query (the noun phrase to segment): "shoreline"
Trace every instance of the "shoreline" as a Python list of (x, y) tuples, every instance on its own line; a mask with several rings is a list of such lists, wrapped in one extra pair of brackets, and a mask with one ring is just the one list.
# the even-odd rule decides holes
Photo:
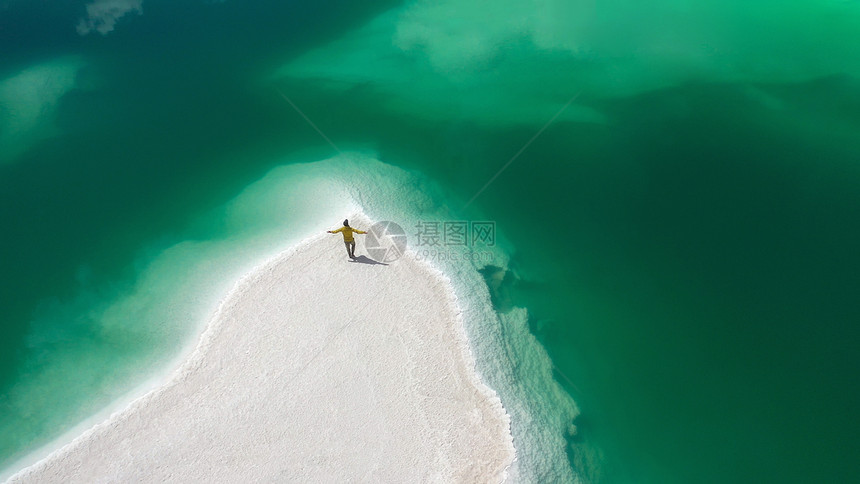
[[(444, 446), (437, 451), (418, 445), (410, 450), (431, 461), (417, 467), (436, 468), (436, 477), (480, 477), (487, 480), (503, 480), (515, 454), (510, 431), (510, 419), (497, 394), (483, 382), (475, 367), (475, 359), (467, 337), (460, 308), (450, 280), (444, 273), (425, 262), (415, 259), (411, 253), (389, 266), (358, 264), (350, 264), (349, 271), (360, 271), (364, 274), (376, 277), (381, 274), (372, 272), (380, 269), (396, 272), (397, 278), (388, 280), (386, 276), (374, 286), (377, 295), (388, 296), (386, 291), (393, 290), (413, 289), (420, 292), (423, 297), (419, 304), (405, 304), (407, 317), (428, 316), (421, 313), (436, 303), (435, 310), (441, 314), (429, 315), (437, 325), (442, 322), (441, 332), (424, 334), (409, 347), (410, 339), (416, 335), (398, 333), (396, 325), (388, 328), (388, 348), (372, 338), (379, 333), (358, 334), (359, 338), (369, 336), (368, 345), (377, 345), (381, 352), (372, 356), (378, 360), (383, 359), (384, 365), (365, 354), (359, 354), (363, 359), (356, 360), (365, 367), (363, 372), (352, 374), (373, 389), (370, 395), (361, 393), (362, 389), (347, 379), (324, 388), (322, 403), (329, 397), (338, 396), (339, 386), (349, 386), (349, 392), (345, 395), (354, 401), (364, 397), (364, 402), (371, 406), (383, 403), (388, 411), (396, 411), (395, 416), (407, 414), (413, 418), (413, 426), (420, 424), (421, 432), (438, 433), (441, 427), (445, 437), (437, 440)], [(35, 464), (15, 473), (7, 482), (25, 482), (58, 479), (65, 481), (74, 480), (68, 473), (73, 472), (80, 478), (87, 473), (86, 466), (93, 466), (92, 458), (82, 458), (94, 447), (116, 452), (119, 446), (132, 451), (139, 450), (133, 445), (125, 443), (130, 439), (128, 430), (123, 430), (123, 426), (134, 429), (133, 437), (138, 437), (137, 433), (149, 431), (149, 436), (143, 436), (141, 442), (159, 443), (170, 442), (182, 442), (186, 434), (179, 431), (172, 432), (170, 427), (154, 431), (152, 425), (139, 421), (135, 424), (136, 417), (147, 415), (160, 419), (166, 415), (175, 418), (175, 422), (182, 422), (184, 418), (193, 417), (199, 419), (200, 407), (187, 407), (184, 414), (170, 409), (183, 398), (194, 398), (193, 389), (213, 391), (209, 382), (203, 375), (214, 379), (218, 384), (208, 400), (198, 398), (194, 403), (204, 407), (203, 414), (215, 418), (212, 425), (219, 422), (218, 418), (230, 417), (236, 414), (219, 410), (217, 405), (212, 404), (212, 395), (219, 395), (218, 391), (224, 391), (236, 399), (234, 409), (249, 410), (247, 397), (268, 397), (277, 390), (271, 384), (283, 380), (269, 376), (287, 377), (297, 385), (307, 378), (309, 368), (326, 360), (343, 372), (350, 372), (355, 361), (348, 358), (335, 361), (330, 359), (339, 355), (338, 351), (353, 351), (348, 347), (340, 348), (332, 354), (325, 353), (330, 345), (342, 345), (348, 337), (343, 334), (357, 326), (351, 320), (348, 325), (337, 327), (328, 327), (329, 333), (318, 332), (323, 315), (307, 305), (290, 306), (289, 315), (294, 318), (296, 310), (311, 323), (302, 329), (315, 333), (311, 337), (312, 341), (326, 343), (319, 353), (309, 352), (309, 348), (302, 346), (300, 335), (291, 333), (279, 335), (285, 339), (279, 343), (299, 345), (293, 348), (304, 356), (292, 355), (288, 365), (295, 374), (288, 375), (287, 369), (277, 369), (277, 365), (256, 365), (253, 358), (242, 360), (243, 354), (234, 352), (234, 348), (227, 348), (236, 341), (227, 337), (243, 337), (241, 333), (232, 333), (228, 322), (238, 323), (263, 317), (268, 309), (259, 313), (260, 305), (242, 306), (242, 301), (252, 296), (260, 300), (266, 300), (266, 292), (259, 289), (264, 282), (283, 281), (278, 270), (320, 269), (325, 267), (319, 263), (331, 264), (335, 259), (345, 258), (340, 240), (334, 245), (332, 239), (317, 235), (304, 239), (248, 273), (237, 282), (198, 336), (191, 352), (179, 355), (183, 363), (174, 369), (158, 388), (135, 399), (122, 410), (114, 413), (106, 420), (90, 428), (71, 442), (56, 450)], [(325, 419), (305, 407), (279, 403), (275, 413), (284, 412), (292, 416), (301, 411), (309, 412), (304, 423), (309, 426), (321, 425), (323, 430), (335, 422), (347, 425), (346, 431), (352, 438), (370, 440), (377, 444), (372, 434), (366, 434), (349, 427), (350, 415), (341, 415), (345, 421)], [(301, 290), (305, 287), (315, 288), (327, 287), (329, 296), (336, 288), (341, 290), (351, 285), (337, 285), (337, 276), (333, 282), (324, 272), (318, 273), (311, 270), (311, 274), (304, 274), (305, 280), (277, 288), (289, 297), (309, 297)], [(156, 452), (152, 455), (145, 455), (131, 460), (132, 465), (126, 466), (104, 454), (98, 454), (112, 469), (113, 474), (101, 474), (101, 478), (117, 479), (117, 472), (129, 472), (138, 477), (144, 472), (140, 465), (148, 464), (164, 469), (161, 464), (168, 455)], [(441, 341), (445, 343), (433, 355), (400, 351), (399, 355), (411, 368), (408, 374), (401, 371), (392, 375), (379, 375), (373, 379), (374, 372), (397, 370), (397, 362), (384, 359), (384, 352), (396, 343), (412, 350), (423, 350), (423, 343)], [(398, 304), (386, 304), (371, 299), (364, 305), (364, 314), (358, 314), (359, 322), (370, 322), (378, 325), (389, 322), (391, 315), (385, 313), (390, 307), (408, 303), (408, 293), (392, 294)], [(465, 449), (473, 449), (480, 445), (487, 446), (486, 439), (494, 434), (489, 450), (484, 449), (485, 454), (494, 456), (485, 459), (487, 467), (481, 467), (479, 471), (475, 470), (474, 463), (465, 465), (458, 455)], [(238, 361), (258, 371), (246, 380), (224, 379), (223, 372), (229, 368), (224, 363), (233, 364)], [(374, 420), (380, 425), (386, 424), (380, 418), (354, 402), (350, 408), (353, 418), (357, 415)], [(253, 419), (255, 412), (240, 414), (240, 420), (251, 427), (256, 423), (267, 424), (255, 430), (271, 433), (271, 424), (267, 422), (257, 422)], [(290, 450), (291, 462), (307, 470), (321, 471), (327, 467), (311, 465)], [(252, 476), (256, 478), (268, 476), (273, 477), (275, 469), (258, 466), (252, 474), (236, 474), (236, 478)], [(379, 393), (393, 396), (398, 401), (403, 399), (405, 390), (412, 399), (407, 407), (378, 399)], [(270, 352), (277, 349), (253, 337), (244, 343), (248, 351), (257, 343), (267, 352), (270, 358), (278, 354)], [(388, 429), (389, 437), (413, 435), (414, 429), (396, 425)], [(314, 380), (309, 385), (306, 381), (303, 390), (313, 393), (327, 383)], [(221, 426), (215, 433), (221, 439), (238, 429), (234, 426)], [(276, 301), (273, 311), (277, 323), (285, 308)], [(384, 380), (383, 376), (397, 380), (403, 385), (382, 385), (375, 380)], [(195, 454), (196, 462), (212, 469), (212, 463), (199, 454)], [(336, 303), (340, 295), (335, 292), (334, 297), (327, 300), (324, 296), (316, 302), (327, 303)], [(451, 444), (450, 436), (455, 434), (469, 445)], [(332, 441), (315, 441), (320, 449), (336, 443)], [(261, 394), (258, 388), (240, 388), (242, 384), (254, 386), (262, 384), (265, 394)], [(263, 414), (272, 407), (252, 407)], [(344, 411), (335, 404), (330, 410), (337, 414)], [(301, 255), (315, 257), (308, 261), (296, 259)], [(99, 480), (99, 476), (91, 474), (83, 480)], [(448, 414), (439, 413), (439, 405), (447, 407)], [(350, 401), (335, 401), (335, 403), (350, 407)], [(243, 447), (232, 444), (231, 451), (241, 451)], [(286, 443), (282, 434), (272, 441)], [(280, 430), (295, 430), (299, 427), (288, 425)], [(458, 387), (459, 394), (450, 394), (451, 387)], [(322, 310), (324, 314), (331, 317), (338, 313)], [(360, 467), (367, 464), (354, 461), (350, 464)], [(393, 469), (376, 469), (381, 475)], [(396, 475), (401, 476), (406, 469), (396, 469)], [(353, 298), (351, 302), (357, 307), (361, 300)], [(438, 372), (443, 365), (448, 365), (447, 372)], [(463, 419), (464, 408), (472, 415)], [(301, 441), (290, 440), (291, 444), (301, 446)], [(404, 439), (394, 438), (390, 443), (399, 443)], [(348, 472), (356, 468), (347, 466), (342, 472)], [(323, 338), (331, 334), (336, 331), (330, 341)], [(333, 377), (341, 377), (344, 373), (334, 372)], [(417, 326), (415, 332), (428, 331)], [(271, 402), (271, 398), (263, 398), (261, 402)], [(266, 448), (257, 448), (258, 452), (265, 453)], [(485, 434), (489, 427), (495, 428), (489, 434)], [(483, 443), (476, 437), (483, 433)], [(443, 399), (434, 391), (446, 394)], [(199, 427), (205, 429), (210, 428), (204, 423)], [(276, 333), (266, 335), (275, 337), (280, 336)], [(444, 400), (453, 397), (454, 403)], [(338, 433), (338, 440), (342, 440), (343, 435)], [(350, 455), (349, 449), (340, 449)], [(328, 356), (327, 360), (316, 356)], [(376, 310), (367, 312), (367, 307)], [(359, 286), (357, 292), (364, 292)], [(409, 281), (410, 274), (415, 280)], [(353, 216), (355, 220), (363, 216)], [(465, 461), (475, 461), (473, 457)], [(145, 474), (152, 478), (156, 478), (151, 474)], [(421, 337), (430, 338), (422, 341)], [(435, 426), (427, 422), (435, 422)]]

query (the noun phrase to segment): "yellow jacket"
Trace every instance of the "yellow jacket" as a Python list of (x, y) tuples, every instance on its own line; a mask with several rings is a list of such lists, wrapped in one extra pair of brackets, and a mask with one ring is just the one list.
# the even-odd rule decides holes
[(342, 232), (343, 236), (345, 242), (350, 242), (354, 241), (353, 233), (366, 234), (366, 232), (358, 230), (348, 226), (344, 226), (336, 230), (330, 232), (335, 233)]

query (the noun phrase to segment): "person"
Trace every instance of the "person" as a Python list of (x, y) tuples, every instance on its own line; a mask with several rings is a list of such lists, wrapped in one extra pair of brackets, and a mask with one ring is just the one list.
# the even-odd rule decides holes
[(343, 220), (343, 227), (333, 231), (329, 230), (327, 233), (342, 233), (348, 254), (349, 258), (355, 259), (356, 257), (354, 253), (355, 249), (355, 241), (353, 235), (354, 233), (361, 234), (366, 234), (367, 232), (356, 229), (349, 226), (348, 219)]

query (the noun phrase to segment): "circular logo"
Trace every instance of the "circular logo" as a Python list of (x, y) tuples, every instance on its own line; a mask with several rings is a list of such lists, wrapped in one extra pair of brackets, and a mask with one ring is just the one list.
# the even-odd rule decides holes
[(365, 248), (372, 259), (381, 263), (386, 263), (394, 261), (401, 257), (406, 249), (407, 241), (407, 237), (405, 232), (402, 227), (395, 223), (390, 221), (380, 221), (371, 226), (366, 239)]

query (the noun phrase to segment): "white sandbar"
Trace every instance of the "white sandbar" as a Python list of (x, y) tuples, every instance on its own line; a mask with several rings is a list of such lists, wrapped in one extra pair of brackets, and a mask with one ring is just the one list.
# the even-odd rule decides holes
[[(13, 476), (9, 482), (340, 482), (345, 480), (383, 482), (500, 482), (514, 457), (509, 420), (496, 395), (479, 381), (466, 343), (459, 309), (445, 278), (409, 255), (388, 265), (349, 262), (340, 235), (323, 235), (301, 243), (239, 282), (205, 330), (196, 349), (171, 380), (43, 460)], [(366, 254), (360, 239), (357, 254)]]

